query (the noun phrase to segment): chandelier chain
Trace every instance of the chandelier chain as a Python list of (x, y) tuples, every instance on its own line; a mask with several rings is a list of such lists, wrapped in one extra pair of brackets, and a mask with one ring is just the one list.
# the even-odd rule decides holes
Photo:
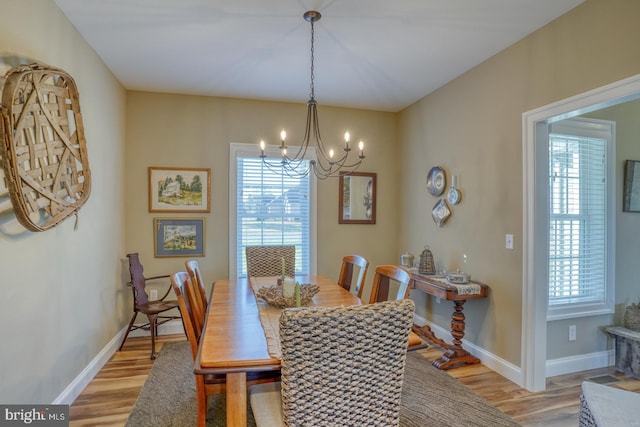
[(315, 99), (314, 82), (314, 28), (314, 24), (313, 20), (310, 22), (311, 26), (311, 47), (310, 51), (311, 55), (310, 81), (310, 99), (313, 100)]

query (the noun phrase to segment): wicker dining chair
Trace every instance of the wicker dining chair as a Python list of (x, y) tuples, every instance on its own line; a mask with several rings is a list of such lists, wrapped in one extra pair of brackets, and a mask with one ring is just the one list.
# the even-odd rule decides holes
[(291, 277), (295, 275), (295, 246), (265, 245), (267, 246), (246, 246), (245, 249), (247, 268), (247, 273), (248, 277), (257, 277), (278, 276), (282, 276), (282, 259), (285, 259), (285, 274)]
[[(165, 300), (171, 291), (171, 284), (167, 289), (166, 293), (158, 300), (149, 300), (148, 296), (145, 289), (147, 281), (169, 278), (169, 275), (164, 275), (149, 277), (145, 277), (142, 264), (140, 262), (138, 253), (131, 253), (127, 255), (129, 262), (130, 281), (128, 284), (132, 287), (133, 297), (133, 315), (129, 323), (127, 330), (118, 350), (121, 351), (131, 331), (140, 329), (149, 330), (151, 334), (151, 359), (156, 359), (155, 340), (158, 330), (158, 326), (171, 320), (180, 318), (180, 316), (162, 314), (178, 307), (177, 301), (173, 300)], [(148, 322), (141, 325), (135, 325), (134, 323), (139, 312), (147, 316)]]
[[(363, 291), (367, 270), (370, 262), (364, 257), (357, 255), (349, 255), (343, 257), (343, 260), (337, 283), (346, 290), (353, 292), (361, 299)], [(355, 287), (352, 291), (354, 271), (357, 266), (358, 272), (357, 278), (355, 281)]]
[(284, 310), (280, 318), (281, 362), (282, 382), (249, 387), (250, 404), (258, 427), (283, 426), (313, 426), (398, 425), (400, 405), (408, 338), (415, 306), (410, 299), (357, 306), (290, 309)]
[[(185, 330), (192, 354), (193, 360), (195, 363), (202, 329), (199, 329), (195, 320), (194, 306), (196, 295), (199, 291), (190, 278), (188, 272), (178, 272), (171, 275), (170, 279), (172, 287), (177, 297), (177, 301), (182, 317), (183, 325)], [(194, 373), (195, 377), (198, 406), (198, 416), (205, 417), (207, 412), (209, 396), (226, 392), (226, 376), (224, 373), (203, 375)], [(247, 373), (247, 381), (249, 385), (277, 381), (280, 377), (280, 371), (275, 371), (255, 372)], [(198, 419), (198, 425), (205, 425), (206, 419)]]

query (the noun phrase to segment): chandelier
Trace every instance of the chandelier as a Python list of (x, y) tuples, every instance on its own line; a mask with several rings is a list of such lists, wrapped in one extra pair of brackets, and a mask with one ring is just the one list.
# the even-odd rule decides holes
[[(264, 165), (278, 174), (302, 178), (313, 172), (319, 179), (323, 179), (345, 173), (351, 173), (357, 170), (364, 158), (364, 143), (360, 141), (358, 147), (358, 155), (350, 155), (352, 150), (349, 131), (344, 134), (345, 139), (341, 154), (336, 154), (333, 149), (328, 149), (321, 139), (314, 85), (314, 23), (320, 20), (321, 14), (316, 11), (307, 11), (303, 16), (305, 20), (311, 24), (311, 63), (310, 86), (310, 98), (307, 103), (307, 113), (306, 126), (304, 138), (295, 155), (290, 157), (285, 144), (286, 132), (282, 130), (280, 136), (281, 142), (279, 146), (281, 159), (279, 163), (267, 161), (267, 157), (265, 153), (266, 146), (263, 140), (260, 141), (261, 156)], [(315, 147), (315, 159), (306, 159), (307, 150), (311, 147)]]

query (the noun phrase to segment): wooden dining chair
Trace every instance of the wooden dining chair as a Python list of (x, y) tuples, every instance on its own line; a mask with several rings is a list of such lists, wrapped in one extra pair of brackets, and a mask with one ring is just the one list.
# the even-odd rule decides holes
[(284, 310), (280, 319), (281, 361), (281, 382), (249, 387), (250, 404), (258, 427), (265, 427), (289, 425), (340, 425), (344, 426), (373, 425), (397, 426), (399, 421), (400, 401), (405, 365), (407, 344), (415, 306), (409, 299), (368, 305)]
[(282, 260), (285, 259), (285, 275), (292, 277), (295, 275), (295, 246), (283, 245), (285, 246), (275, 245), (268, 245), (264, 246), (246, 246), (245, 251), (247, 267), (247, 277), (282, 276)]
[(203, 329), (208, 304), (205, 286), (202, 277), (198, 262), (195, 260), (186, 260), (185, 265), (186, 269), (190, 277), (192, 283), (196, 291), (194, 297), (196, 304), (194, 308), (195, 314), (195, 319), (197, 323), (197, 328)]
[[(151, 331), (151, 359), (156, 359), (155, 343), (155, 339), (157, 335), (158, 326), (171, 320), (179, 318), (180, 316), (161, 314), (178, 307), (177, 301), (173, 300), (165, 300), (171, 291), (171, 286), (170, 284), (165, 294), (158, 300), (149, 300), (146, 290), (146, 282), (159, 279), (169, 278), (169, 275), (164, 275), (149, 277), (145, 277), (142, 264), (140, 262), (138, 253), (131, 253), (126, 255), (129, 261), (130, 282), (127, 284), (131, 286), (133, 294), (133, 314), (124, 337), (119, 348), (119, 352), (123, 347), (129, 334), (133, 330), (142, 329)], [(142, 325), (135, 325), (134, 323), (139, 312), (147, 316), (148, 322)]]
[[(369, 264), (367, 259), (358, 255), (349, 255), (344, 257), (338, 279), (338, 284), (345, 289), (356, 294), (361, 300), (367, 271)], [(355, 288), (352, 290), (355, 266), (358, 270), (357, 278), (355, 281)]]
[[(194, 363), (197, 356), (198, 348), (203, 329), (199, 329), (195, 320), (194, 304), (196, 304), (196, 296), (200, 291), (191, 280), (188, 272), (175, 272), (170, 278), (172, 287), (177, 297), (178, 306), (182, 316), (183, 325), (188, 339)], [(204, 426), (206, 422), (206, 414), (208, 407), (209, 396), (226, 392), (226, 373), (210, 374), (194, 374), (195, 376), (198, 405), (198, 415), (197, 426)], [(280, 371), (266, 371), (264, 372), (247, 373), (247, 379), (248, 385), (277, 381), (280, 377)]]
[[(381, 265), (376, 267), (369, 302), (372, 303), (389, 300), (393, 300), (406, 299), (409, 295), (411, 279), (410, 273), (402, 267), (391, 265)], [(397, 290), (393, 295), (389, 295), (392, 288), (392, 281), (397, 282)]]

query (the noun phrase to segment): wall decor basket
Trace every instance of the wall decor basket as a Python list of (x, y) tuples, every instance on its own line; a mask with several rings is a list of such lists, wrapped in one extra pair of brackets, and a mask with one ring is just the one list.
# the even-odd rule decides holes
[(63, 70), (36, 63), (28, 65), (23, 65), (10, 69), (0, 81), (1, 87), (0, 153), (6, 181), (16, 218), (27, 229), (33, 231), (43, 231), (55, 226), (71, 215), (75, 215), (89, 197), (91, 185), (91, 176), (77, 87), (72, 77)]

